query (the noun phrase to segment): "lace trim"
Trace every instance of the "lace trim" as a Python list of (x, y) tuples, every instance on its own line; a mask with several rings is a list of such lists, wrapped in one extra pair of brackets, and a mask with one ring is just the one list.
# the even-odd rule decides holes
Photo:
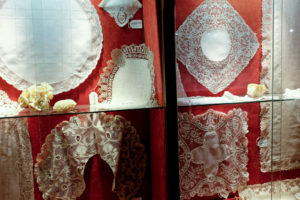
[[(1, 198), (7, 199), (34, 200), (34, 190), (32, 164), (33, 163), (29, 133), (27, 129), (27, 123), (26, 119), (0, 119), (0, 125), (2, 132), (0, 135), (0, 149), (1, 155), (0, 159), (1, 171), (1, 178), (0, 184), (2, 189), (0, 190)], [(19, 191), (14, 190), (18, 187)], [(13, 195), (16, 198), (12, 198)], [(20, 195), (17, 197), (15, 196)]]
[(118, 0), (103, 0), (99, 5), (99, 7), (103, 8), (104, 10), (110, 14), (110, 16), (114, 18), (116, 20), (115, 21), (119, 27), (123, 27), (128, 23), (130, 19), (134, 17), (135, 13), (141, 8), (142, 8), (142, 4), (137, 0), (126, 0), (122, 2), (121, 2)]
[(114, 174), (113, 192), (116, 192), (120, 199), (130, 199), (135, 195), (141, 186), (145, 171), (146, 165), (146, 156), (144, 152), (144, 147), (140, 142), (139, 136), (134, 128), (129, 121), (120, 116), (107, 115), (104, 113), (97, 114), (81, 115), (76, 117), (72, 117), (69, 121), (64, 121), (56, 127), (46, 139), (45, 143), (42, 147), (41, 153), (37, 157), (37, 162), (35, 166), (35, 172), (39, 189), (43, 194), (43, 199), (75, 199), (81, 195), (85, 189), (85, 185), (83, 176), (86, 163), (93, 156), (99, 154), (102, 159), (107, 162)]
[(144, 44), (137, 45), (131, 44), (130, 46), (124, 45), (119, 49), (114, 49), (111, 53), (112, 60), (107, 61), (107, 67), (104, 68), (103, 72), (100, 76), (100, 79), (98, 84), (100, 88), (99, 91), (99, 100), (103, 103), (111, 103), (112, 99), (112, 88), (114, 79), (116, 74), (120, 68), (125, 66), (126, 59), (131, 58), (148, 60), (148, 68), (150, 71), (152, 85), (151, 83), (151, 96), (148, 102), (145, 106), (157, 106), (158, 104), (156, 97), (154, 82), (155, 76), (154, 72), (153, 59), (153, 54), (149, 47)]
[[(248, 200), (257, 200), (257, 196), (262, 194), (269, 195), (269, 198), (266, 199), (270, 199), (272, 193), (273, 195), (282, 193), (289, 193), (296, 196), (296, 194), (300, 192), (300, 179), (298, 178), (296, 179), (290, 179), (281, 181), (269, 182), (264, 184), (260, 184), (248, 186), (244, 188), (239, 188), (239, 193), (240, 197), (246, 198)], [(300, 197), (298, 196), (297, 200)]]
[[(262, 172), (278, 171), (285, 170), (296, 169), (300, 167), (299, 160), (291, 159), (278, 159), (271, 158), (272, 154), (272, 112), (276, 115), (278, 113), (282, 114), (281, 112), (276, 110), (272, 111), (272, 108), (270, 103), (261, 103), (261, 107), (260, 120), (261, 122), (260, 126), (261, 130), (261, 134), (258, 141), (258, 145), (260, 149), (260, 163)], [(273, 26), (272, 28), (273, 18), (273, 7), (272, 9), (273, 1), (271, 0), (263, 0), (262, 3), (263, 18), (262, 22), (262, 48), (263, 52), (262, 61), (261, 83), (266, 86), (268, 92), (272, 91), (272, 87), (271, 83), (272, 77), (272, 34)], [(276, 130), (280, 131), (282, 129), (273, 123), (274, 135), (280, 135), (276, 133)], [(280, 120), (277, 116), (276, 120)]]
[[(263, 54), (261, 63), (262, 65), (262, 69), (260, 77), (260, 83), (265, 85), (267, 89), (266, 93), (272, 92), (270, 82), (272, 78), (271, 76), (272, 60), (272, 18), (273, 20), (272, 13), (272, 0), (262, 0), (262, 15), (263, 13), (262, 20), (262, 54)], [(260, 103), (261, 109), (260, 117), (260, 121), (261, 135), (259, 141), (261, 143), (265, 143), (264, 147), (260, 146), (260, 163), (262, 172), (267, 172), (271, 170), (271, 140), (270, 135), (272, 127), (272, 120), (271, 107), (270, 103)]]
[[(75, 88), (85, 81), (85, 80), (90, 74), (96, 66), (101, 54), (103, 40), (102, 27), (96, 10), (89, 0), (76, 0), (83, 10), (88, 17), (91, 25), (92, 35), (92, 40), (91, 38), (92, 43), (89, 56), (87, 58), (85, 63), (83, 63), (81, 68), (73, 73), (69, 78), (59, 82), (51, 84), (54, 89), (54, 94), (58, 94), (64, 92), (70, 91), (70, 90)], [(10, 84), (17, 88), (19, 90), (24, 90), (31, 86), (31, 85), (36, 83), (31, 83), (25, 80), (10, 70), (4, 63), (0, 57), (0, 76)], [(2, 5), (3, 5), (6, 0), (2, 1)], [(1, 1), (0, 6), (1, 8)]]
[(6, 93), (2, 90), (0, 90), (0, 117), (6, 117), (16, 115), (21, 111), (21, 109), (18, 104), (17, 102), (11, 101)]
[[(176, 32), (176, 53), (177, 57), (187, 68), (190, 74), (196, 78), (198, 82), (215, 94), (223, 90), (230, 85), (248, 64), (255, 54), (259, 46), (255, 33), (250, 28), (234, 8), (225, 0), (206, 0), (197, 8), (192, 13), (179, 28)], [(200, 47), (201, 45), (201, 39), (206, 31), (214, 30), (214, 29), (226, 31), (230, 34), (231, 46), (230, 52), (226, 58), (220, 61), (213, 61), (207, 58)]]
[(180, 97), (187, 97), (187, 96), (182, 83), (181, 76), (178, 65), (178, 63), (176, 63), (176, 75), (177, 91), (177, 95), (178, 99)]
[(179, 157), (180, 183), (181, 199), (189, 199), (195, 196), (211, 196), (217, 194), (226, 199), (229, 193), (237, 191), (238, 187), (246, 184), (249, 179), (249, 175), (246, 168), (248, 160), (247, 153), (248, 138), (245, 136), (248, 132), (247, 113), (239, 109), (233, 109), (227, 114), (209, 109), (206, 113), (194, 116), (193, 114), (183, 113), (179, 113)]

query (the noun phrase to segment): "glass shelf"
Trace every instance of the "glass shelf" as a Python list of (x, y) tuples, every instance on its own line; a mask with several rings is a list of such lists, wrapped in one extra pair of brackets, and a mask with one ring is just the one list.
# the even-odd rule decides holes
[(212, 105), (221, 105), (232, 104), (253, 103), (269, 102), (278, 101), (289, 101), (300, 100), (300, 96), (288, 96), (284, 94), (263, 95), (265, 96), (258, 98), (252, 98), (246, 95), (247, 96), (236, 96), (229, 93), (226, 94), (221, 97), (205, 97), (201, 96), (193, 97), (182, 97), (177, 99), (177, 103), (179, 107), (193, 106)]
[(135, 106), (123, 108), (122, 107), (106, 108), (99, 108), (88, 105), (77, 105), (73, 111), (59, 113), (61, 112), (56, 112), (52, 109), (43, 111), (41, 112), (32, 112), (27, 108), (22, 110), (18, 113), (11, 115), (6, 116), (5, 114), (1, 113), (0, 114), (0, 119), (11, 118), (15, 118), (34, 117), (45, 116), (64, 115), (84, 114), (92, 113), (107, 112), (125, 111), (132, 110), (155, 109), (159, 109), (164, 108), (163, 106)]

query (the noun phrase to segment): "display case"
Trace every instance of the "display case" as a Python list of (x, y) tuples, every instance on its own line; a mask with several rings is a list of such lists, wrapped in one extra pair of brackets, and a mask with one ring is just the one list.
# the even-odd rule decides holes
[(122, 1), (116, 0), (0, 0), (0, 166), (0, 199), (7, 200), (19, 199), (26, 200), (53, 199), (97, 199), (112, 200), (117, 199), (130, 200), (167, 199), (166, 174), (165, 107), (164, 78), (161, 52), (160, 3), (155, 1), (126, 0)]
[[(299, 124), (299, 52), (298, 48), (299, 40), (299, 10), (300, 2), (293, 0), (250, 0), (246, 1), (228, 0), (207, 0), (195, 1), (175, 0), (175, 27), (170, 27), (175, 35), (176, 63), (172, 63), (176, 69), (178, 116), (178, 155), (179, 171), (178, 175), (179, 183), (172, 186), (180, 189), (174, 198), (199, 200), (226, 199), (269, 200), (273, 199), (292, 200), (300, 199)], [(175, 144), (175, 140), (170, 141)]]

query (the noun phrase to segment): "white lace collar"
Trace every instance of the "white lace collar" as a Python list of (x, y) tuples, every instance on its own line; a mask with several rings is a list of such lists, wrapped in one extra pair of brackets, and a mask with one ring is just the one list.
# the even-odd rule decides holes
[(114, 49), (111, 53), (112, 60), (108, 61), (108, 65), (100, 76), (100, 80), (98, 84), (100, 86), (99, 93), (100, 94), (99, 99), (101, 102), (99, 105), (100, 108), (128, 108), (137, 107), (154, 106), (158, 105), (155, 95), (154, 77), (153, 54), (149, 47), (144, 44), (138, 45), (133, 44), (129, 46), (124, 45), (119, 49)]
[(75, 199), (81, 195), (85, 189), (83, 174), (88, 159), (97, 154), (109, 165), (114, 175), (113, 191), (116, 192), (120, 199), (131, 199), (137, 192), (142, 183), (146, 166), (146, 156), (144, 152), (144, 147), (140, 142), (139, 136), (134, 128), (129, 121), (120, 116), (106, 115), (104, 112), (99, 114), (90, 114), (73, 117), (69, 121), (65, 121), (60, 124), (48, 135), (40, 153), (37, 157), (37, 162), (35, 166), (35, 172), (40, 191), (43, 193), (43, 199), (63, 199), (68, 200)]

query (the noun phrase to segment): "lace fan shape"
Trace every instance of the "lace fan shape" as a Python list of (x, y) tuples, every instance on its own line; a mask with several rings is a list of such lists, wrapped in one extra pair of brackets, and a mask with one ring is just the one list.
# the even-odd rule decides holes
[(112, 190), (117, 193), (120, 199), (131, 199), (138, 191), (145, 173), (146, 161), (146, 156), (144, 152), (144, 147), (139, 140), (139, 136), (134, 128), (129, 121), (120, 116), (106, 115), (104, 112), (99, 114), (90, 114), (73, 117), (68, 121), (63, 122), (56, 127), (46, 139), (45, 143), (42, 147), (41, 153), (37, 157), (37, 162), (35, 166), (35, 172), (40, 191), (43, 193), (43, 199), (61, 199), (68, 200), (75, 199), (81, 195), (85, 189), (85, 185), (83, 176), (86, 163), (93, 156), (99, 154), (102, 159), (108, 163), (114, 175), (114, 181)]
[[(0, 139), (0, 189), (1, 187), (0, 194), (1, 199), (18, 200), (34, 200), (34, 189), (33, 178), (32, 163), (33, 163), (30, 138), (27, 126), (27, 121), (25, 118), (19, 119), (0, 119), (0, 131), (1, 129)], [(10, 100), (7, 95), (4, 91), (0, 90), (0, 116), (8, 116), (12, 115), (17, 114), (19, 110), (17, 103)]]
[(180, 180), (180, 185), (181, 199), (189, 199), (195, 196), (211, 196), (217, 194), (226, 199), (230, 192), (235, 192), (240, 185), (245, 185), (249, 178), (246, 166), (248, 161), (247, 155), (248, 151), (247, 147), (248, 143), (246, 136), (248, 132), (247, 117), (247, 113), (239, 109), (234, 109), (227, 114), (209, 109), (206, 113), (194, 116), (193, 114), (183, 113), (179, 113), (179, 158)]
[(228, 87), (244, 69), (255, 54), (259, 46), (257, 38), (255, 34), (245, 22), (235, 9), (225, 0), (206, 0), (192, 12), (178, 29), (176, 32), (176, 56), (186, 67), (190, 74), (194, 76), (196, 80), (214, 94), (218, 93)]
[(140, 8), (142, 8), (142, 4), (137, 0), (121, 0), (123, 1), (117, 0), (103, 0), (99, 5), (99, 7), (103, 8), (104, 10), (110, 14), (110, 16), (114, 18), (116, 20), (115, 21), (119, 27), (124, 27)]
[(155, 76), (153, 62), (153, 54), (149, 47), (144, 44), (137, 45), (133, 44), (128, 46), (124, 45), (119, 49), (114, 49), (111, 53), (112, 60), (107, 62), (108, 66), (104, 68), (103, 72), (100, 76), (99, 84), (99, 100), (102, 102), (98, 105), (103, 108), (110, 107), (108, 108), (117, 107), (137, 107), (154, 106), (158, 105), (156, 97), (154, 82)]

